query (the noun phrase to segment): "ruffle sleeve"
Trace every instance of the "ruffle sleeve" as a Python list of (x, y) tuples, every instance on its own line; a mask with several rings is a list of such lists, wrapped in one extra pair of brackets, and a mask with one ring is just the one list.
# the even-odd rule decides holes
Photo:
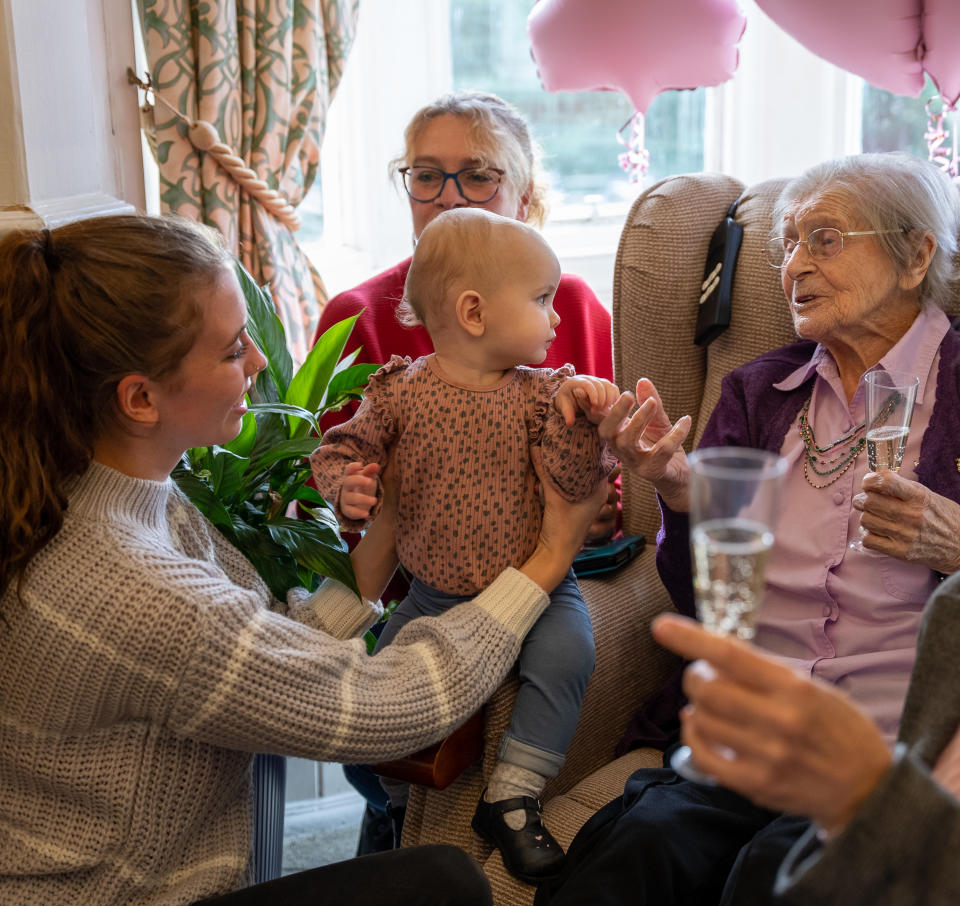
[(390, 361), (372, 375), (364, 393), (364, 399), (354, 416), (346, 422), (329, 429), (322, 437), (320, 444), (310, 457), (311, 468), (319, 492), (332, 506), (342, 529), (354, 532), (361, 531), (379, 512), (382, 504), (381, 491), (378, 483), (378, 502), (366, 520), (347, 519), (340, 506), (340, 495), (345, 467), (351, 462), (378, 463), (385, 468), (398, 431), (398, 424), (393, 403), (393, 391), (394, 377), (412, 364), (410, 357), (393, 356)]
[(382, 425), (385, 432), (392, 436), (396, 436), (397, 426), (391, 401), (392, 397), (391, 386), (393, 382), (388, 376), (401, 373), (414, 363), (410, 356), (392, 355), (390, 360), (370, 376), (364, 392), (364, 400)]
[(573, 365), (568, 363), (555, 370), (545, 369), (540, 369), (541, 375), (533, 407), (533, 418), (529, 440), (531, 445), (541, 444), (546, 423), (551, 414), (555, 412), (553, 405), (554, 398), (561, 385), (576, 373)]
[(531, 433), (531, 443), (541, 445), (543, 465), (548, 478), (561, 495), (572, 501), (582, 500), (590, 495), (598, 483), (608, 477), (618, 463), (608, 445), (600, 441), (597, 429), (582, 413), (578, 412), (573, 425), (567, 426), (562, 416), (552, 404), (561, 385), (575, 374), (573, 366), (568, 364), (544, 376), (534, 405), (535, 421)]

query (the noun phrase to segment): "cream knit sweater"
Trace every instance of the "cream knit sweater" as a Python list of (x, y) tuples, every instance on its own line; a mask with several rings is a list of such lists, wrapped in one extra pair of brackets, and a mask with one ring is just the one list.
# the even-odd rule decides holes
[(523, 637), (548, 603), (547, 595), (520, 573), (509, 569), (473, 602), (441, 616), (414, 621), (376, 658), (368, 657), (362, 640), (341, 641), (333, 636), (361, 631), (373, 618), (370, 608), (341, 586), (328, 581), (315, 596), (277, 603), (249, 564), (171, 484), (132, 479), (95, 462), (72, 490), (64, 526), (31, 565), (19, 600), (13, 587), (0, 600), (4, 621), (0, 621), (0, 904), (182, 904), (248, 884), (251, 841), (251, 753), (262, 751), (340, 762), (367, 762), (398, 757), (439, 739), (481, 705), (513, 663)]

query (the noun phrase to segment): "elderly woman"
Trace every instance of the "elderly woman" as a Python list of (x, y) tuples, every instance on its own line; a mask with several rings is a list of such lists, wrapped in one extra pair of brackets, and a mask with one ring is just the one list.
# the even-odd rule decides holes
[[(777, 539), (768, 564), (765, 595), (757, 626), (757, 642), (801, 673), (839, 686), (873, 720), (889, 743), (895, 738), (913, 661), (923, 605), (941, 578), (960, 564), (960, 485), (950, 414), (960, 410), (960, 341), (940, 307), (953, 294), (960, 208), (957, 191), (936, 167), (904, 154), (858, 156), (817, 165), (786, 186), (775, 208), (770, 255), (778, 268), (800, 342), (764, 355), (729, 374), (700, 445), (736, 445), (776, 451), (788, 461)], [(641, 771), (629, 779), (624, 797), (604, 808), (585, 826), (571, 848), (562, 879), (541, 891), (537, 904), (693, 902), (762, 903), (769, 897), (777, 864), (806, 823), (757, 806), (733, 793), (683, 780), (669, 770)], [(688, 464), (681, 445), (691, 426), (687, 416), (672, 425), (652, 384), (642, 380), (636, 389), (640, 408), (630, 417), (631, 398), (623, 397), (601, 428), (628, 467), (652, 481), (660, 497), (663, 519), (658, 550), (660, 573), (681, 614), (694, 612), (688, 537)], [(864, 374), (877, 368), (917, 373), (919, 392), (901, 473), (869, 473), (864, 451)], [(664, 716), (676, 715), (682, 700), (676, 686), (644, 705), (630, 730), (636, 744), (663, 739)], [(867, 553), (848, 549), (863, 523)]]

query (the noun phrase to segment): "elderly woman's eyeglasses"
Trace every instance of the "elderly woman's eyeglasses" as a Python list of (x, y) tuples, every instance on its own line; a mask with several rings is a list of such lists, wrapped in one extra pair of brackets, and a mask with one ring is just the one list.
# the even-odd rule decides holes
[(811, 232), (805, 240), (783, 237), (772, 239), (766, 244), (766, 255), (771, 266), (780, 269), (786, 268), (799, 245), (806, 245), (810, 257), (816, 260), (827, 260), (834, 257), (843, 250), (845, 238), (900, 232), (896, 230), (879, 230), (843, 232), (835, 228), (821, 228)]
[(447, 172), (437, 167), (425, 166), (413, 166), (400, 169), (406, 191), (411, 198), (420, 202), (430, 202), (439, 197), (449, 179), (453, 180), (461, 196), (470, 203), (483, 204), (495, 197), (498, 192), (505, 171), (495, 168), (468, 167), (455, 172)]

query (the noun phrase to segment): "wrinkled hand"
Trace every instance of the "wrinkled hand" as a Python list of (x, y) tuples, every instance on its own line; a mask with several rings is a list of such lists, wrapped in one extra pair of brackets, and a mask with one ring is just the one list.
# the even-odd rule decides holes
[(922, 485), (888, 470), (868, 473), (864, 478), (862, 491), (853, 497), (852, 506), (862, 512), (861, 525), (866, 532), (863, 538), (863, 547), (906, 561), (918, 563), (948, 575), (960, 569), (960, 504), (939, 495)]
[(681, 715), (684, 741), (690, 746), (697, 768), (716, 778), (721, 785), (742, 794), (764, 807), (808, 816), (832, 833), (840, 831), (891, 766), (891, 754), (873, 722), (836, 688), (802, 677), (745, 642), (711, 633), (691, 619), (666, 614), (653, 621), (653, 634), (659, 643), (694, 662), (684, 673), (683, 686), (690, 703)]
[(573, 425), (578, 409), (582, 411), (589, 420), (598, 425), (608, 413), (620, 395), (619, 389), (612, 383), (604, 379), (586, 375), (575, 375), (563, 382), (554, 397), (554, 407), (563, 416), (565, 423), (569, 426)]
[(368, 518), (373, 508), (377, 503), (379, 464), (373, 463), (365, 465), (359, 462), (352, 462), (346, 466), (340, 492), (339, 505), (343, 515), (352, 520), (363, 520)]
[(611, 448), (625, 466), (652, 483), (666, 504), (676, 512), (686, 512), (689, 508), (688, 491), (689, 469), (682, 445), (693, 423), (689, 416), (683, 416), (675, 424), (671, 423), (654, 385), (644, 378), (637, 382), (636, 393), (637, 410), (631, 415), (635, 397), (624, 392), (598, 427), (600, 438), (610, 444)]

